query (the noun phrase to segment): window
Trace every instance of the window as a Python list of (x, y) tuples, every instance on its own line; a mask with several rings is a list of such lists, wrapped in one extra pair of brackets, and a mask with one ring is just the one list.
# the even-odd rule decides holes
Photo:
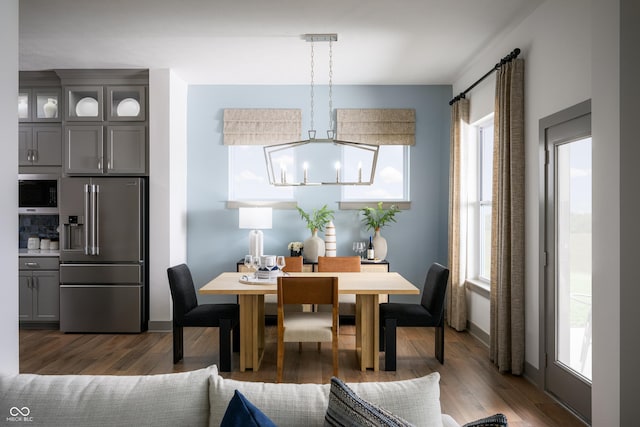
[[(409, 145), (382, 145), (379, 150), (374, 181), (374, 185), (348, 186), (342, 187), (342, 201), (386, 201), (409, 201)], [(370, 164), (370, 160), (361, 158), (360, 150), (351, 150), (344, 148), (342, 154), (343, 158), (344, 170), (357, 171), (363, 165)], [(369, 170), (362, 173), (369, 173)]]
[[(229, 200), (239, 201), (248, 200), (268, 201), (279, 200), (291, 200), (294, 198), (293, 191), (293, 187), (278, 187), (270, 185), (267, 176), (263, 146), (259, 145), (237, 145), (233, 146), (229, 146)], [(292, 159), (289, 160), (293, 163)]]
[(488, 282), (490, 281), (491, 260), (491, 227), (492, 205), (492, 180), (493, 158), (493, 142), (494, 134), (493, 120), (485, 122), (477, 128), (478, 134), (477, 140), (479, 153), (478, 158), (479, 162), (478, 169), (477, 183), (478, 189), (478, 219), (477, 230), (478, 254), (477, 258), (478, 272), (478, 278)]

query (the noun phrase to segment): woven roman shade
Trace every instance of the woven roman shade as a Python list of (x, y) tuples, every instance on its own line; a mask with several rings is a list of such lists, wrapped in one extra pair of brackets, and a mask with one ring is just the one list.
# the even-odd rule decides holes
[(224, 145), (270, 145), (296, 141), (300, 140), (302, 118), (300, 109), (224, 109)]
[(337, 139), (373, 145), (415, 145), (415, 109), (337, 109)]

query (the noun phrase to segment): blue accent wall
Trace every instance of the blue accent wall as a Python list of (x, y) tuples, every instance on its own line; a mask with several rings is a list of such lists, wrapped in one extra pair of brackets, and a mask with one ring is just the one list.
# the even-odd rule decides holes
[[(303, 138), (309, 126), (309, 85), (273, 86), (238, 86), (196, 85), (189, 87), (188, 100), (187, 259), (197, 288), (224, 271), (235, 271), (236, 262), (248, 251), (248, 230), (238, 229), (238, 210), (225, 208), (228, 195), (228, 149), (223, 144), (223, 109), (228, 108), (300, 108), (303, 115)], [(421, 289), (429, 266), (433, 262), (447, 264), (448, 191), (450, 112), (448, 102), (452, 95), (452, 86), (333, 86), (333, 108), (411, 108), (416, 110), (416, 145), (410, 148), (410, 189), (411, 209), (398, 213), (396, 222), (381, 230), (388, 243), (388, 259), (392, 271), (397, 271)], [(358, 211), (338, 209), (340, 186), (295, 188), (295, 197), (300, 207), (307, 211), (326, 204), (336, 212), (337, 255), (353, 255), (352, 241), (368, 239), (369, 233), (362, 224)], [(310, 234), (296, 210), (273, 210), (273, 229), (264, 231), (264, 253), (287, 255), (287, 242), (305, 240)], [(314, 126), (322, 135), (328, 126), (328, 87), (315, 86)], [(204, 302), (231, 300), (230, 296), (199, 297)], [(417, 301), (417, 297), (398, 297), (393, 301)]]

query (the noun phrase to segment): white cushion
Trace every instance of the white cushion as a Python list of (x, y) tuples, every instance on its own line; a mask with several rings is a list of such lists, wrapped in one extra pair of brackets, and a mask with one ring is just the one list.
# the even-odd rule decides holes
[(283, 342), (323, 342), (332, 341), (332, 313), (323, 313), (291, 312), (284, 315), (284, 333)]
[(348, 385), (357, 395), (371, 403), (375, 404), (417, 426), (425, 426), (442, 427), (442, 421), (440, 401), (439, 373), (435, 372), (426, 376), (408, 380), (387, 382), (374, 382), (348, 383)]
[[(217, 375), (211, 375), (209, 393), (211, 413), (209, 426), (218, 427), (228, 404), (236, 389), (243, 394), (278, 426), (323, 426), (325, 414), (328, 407), (330, 384), (279, 384), (256, 382), (247, 382), (225, 379)], [(418, 426), (443, 426), (439, 396), (439, 373), (433, 373), (423, 377), (403, 381), (346, 383), (350, 388), (362, 398), (383, 408)], [(456, 425), (448, 422), (453, 420), (447, 419), (447, 427)]]
[(9, 416), (11, 407), (25, 408), (29, 409), (33, 424), (52, 426), (111, 426), (115, 425), (158, 426), (206, 425), (209, 417), (208, 384), (210, 375), (217, 375), (217, 367), (211, 367), (190, 372), (158, 375), (121, 376), (61, 375), (40, 375), (26, 374), (0, 377), (0, 412), (3, 418)]
[(217, 375), (211, 375), (209, 384), (210, 414), (209, 427), (218, 427), (235, 390), (239, 391), (279, 427), (311, 427), (324, 425), (324, 416), (328, 406), (329, 384), (300, 384), (249, 382), (225, 379)]

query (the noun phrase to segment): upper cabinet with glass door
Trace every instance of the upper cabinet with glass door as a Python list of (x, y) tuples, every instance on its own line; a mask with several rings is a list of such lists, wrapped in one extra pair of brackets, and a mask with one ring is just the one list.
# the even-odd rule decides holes
[(103, 86), (69, 86), (64, 89), (66, 102), (65, 117), (65, 121), (89, 121), (94, 122), (99, 121), (103, 121)]
[(107, 98), (107, 121), (144, 121), (146, 118), (146, 93), (145, 86), (109, 86), (106, 88)]
[(61, 122), (61, 102), (60, 96), (61, 92), (59, 88), (20, 88), (18, 95), (18, 117), (20, 122)]

